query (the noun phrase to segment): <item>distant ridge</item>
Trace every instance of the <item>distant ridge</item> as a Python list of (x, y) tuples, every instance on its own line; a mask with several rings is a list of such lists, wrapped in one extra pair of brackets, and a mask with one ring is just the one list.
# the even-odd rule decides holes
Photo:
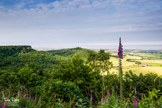
[(0, 58), (9, 56), (13, 55), (17, 53), (20, 53), (22, 51), (29, 52), (35, 50), (33, 49), (32, 48), (30, 45), (7, 45), (5, 46), (0, 46)]
[(94, 51), (92, 50), (79, 47), (75, 47), (77, 48), (71, 48), (56, 50), (52, 50), (46, 51), (55, 55), (57, 55), (67, 57), (73, 58), (74, 57), (77, 55), (79, 55), (82, 59), (86, 60), (88, 56), (88, 52), (90, 51)]
[(33, 48), (29, 45), (2, 45), (4, 46), (0, 46), (0, 48), (7, 48), (16, 47), (28, 49), (32, 49)]

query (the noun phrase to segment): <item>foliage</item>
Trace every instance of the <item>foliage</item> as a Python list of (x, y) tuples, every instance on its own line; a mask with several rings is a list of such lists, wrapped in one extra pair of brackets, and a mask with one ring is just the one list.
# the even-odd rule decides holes
[[(137, 89), (137, 96), (140, 97), (141, 97), (141, 94), (145, 94), (146, 96), (150, 95), (148, 93), (148, 91), (153, 90), (153, 88), (155, 88), (159, 90), (161, 90), (162, 88), (161, 84), (162, 82), (162, 78), (160, 78), (157, 74), (153, 73), (149, 73), (144, 75), (141, 73), (138, 77), (135, 73), (134, 75), (130, 69), (129, 74), (127, 71), (126, 74), (124, 76), (125, 81), (124, 79), (124, 81), (125, 91), (129, 91), (128, 92), (124, 92), (124, 93), (127, 97), (133, 88), (134, 87), (138, 88)], [(159, 94), (158, 96), (160, 96)]]
[(136, 64), (138, 65), (142, 63), (139, 61), (135, 61), (135, 65)]
[(89, 51), (91, 50), (80, 48), (81, 47), (77, 47), (75, 48), (63, 49), (59, 50), (55, 50), (47, 51), (50, 53), (56, 55), (67, 57), (69, 58), (69, 60), (77, 56), (78, 55), (81, 57), (79, 58), (83, 58), (81, 59), (86, 60), (88, 56), (88, 51)]
[(5, 57), (13, 55), (19, 52), (23, 52), (21, 51), (25, 52), (29, 52), (34, 50), (30, 47), (32, 46), (0, 46), (0, 58), (3, 57)]
[(67, 82), (70, 81), (75, 83), (81, 90), (85, 95), (85, 91), (84, 91), (87, 86), (88, 88), (91, 82), (90, 75), (91, 77), (90, 72), (92, 71), (91, 68), (85, 65), (84, 64), (83, 60), (81, 59), (80, 59), (79, 55), (77, 56), (70, 61), (67, 62), (67, 64), (62, 63), (60, 66), (60, 67), (57, 71), (52, 73), (53, 79), (57, 79), (63, 81), (63, 82)]
[(136, 60), (139, 60), (137, 59), (126, 59), (126, 61), (131, 62), (135, 62), (135, 64), (141, 64), (141, 62)]
[(80, 98), (84, 99), (84, 102), (88, 102), (88, 98), (84, 97), (84, 96), (81, 92), (79, 88), (76, 86), (75, 85), (73, 82), (67, 82), (57, 81), (49, 80), (51, 81), (44, 82), (42, 86), (42, 101), (44, 101), (48, 103), (50, 106), (54, 100), (55, 101), (54, 99), (55, 95), (58, 99), (59, 98), (64, 100), (62, 101), (69, 102), (69, 100), (74, 98), (75, 102), (79, 101)]
[(19, 81), (23, 86), (24, 84), (27, 88), (37, 86), (35, 85), (40, 85), (41, 83), (41, 78), (39, 74), (41, 74), (39, 70), (37, 69), (36, 65), (28, 65), (28, 64), (17, 73), (19, 80)]
[(92, 52), (94, 51), (89, 51), (89, 53), (87, 59), (87, 63), (89, 63), (89, 65), (90, 65), (92, 69), (97, 70), (95, 69), (100, 69), (101, 72), (102, 70), (102, 73), (106, 73), (105, 72), (109, 73), (109, 70), (112, 66), (112, 62), (109, 61), (110, 57), (110, 53), (105, 53), (105, 51), (101, 49), (98, 53)]
[(16, 70), (18, 68), (22, 68), (26, 65), (24, 64), (30, 64), (34, 62), (35, 64), (39, 66), (39, 68), (44, 69), (49, 69), (51, 72), (53, 67), (52, 65), (54, 64), (59, 65), (61, 61), (62, 62), (65, 62), (69, 59), (66, 57), (62, 57), (57, 55), (53, 56), (52, 54), (46, 52), (36, 51), (32, 51), (30, 52), (23, 52), (17, 53), (15, 54), (16, 55), (8, 56), (1, 61), (0, 64), (1, 65), (0, 69), (5, 70), (11, 69), (12, 70)]
[[(0, 47), (0, 98), (4, 96), (8, 98), (17, 96), (18, 99), (20, 93), (26, 91), (25, 95), (26, 97), (24, 99), (24, 95), (19, 98), (19, 107), (36, 108), (49, 108), (56, 107), (54, 108), (67, 107), (89, 107), (90, 102), (89, 101), (91, 92), (93, 96), (93, 101), (92, 106), (97, 108), (106, 107), (113, 107), (115, 108), (120, 106), (119, 95), (119, 84), (120, 86), (119, 77), (117, 74), (109, 73), (106, 75), (101, 75), (101, 71), (104, 72), (108, 72), (112, 65), (110, 61), (110, 54), (105, 52), (103, 49), (97, 52), (80, 48), (67, 49), (54, 51), (36, 51), (27, 46), (26, 47), (22, 46), (18, 47), (19, 46)], [(162, 78), (154, 73), (142, 74), (134, 74), (131, 70), (123, 75), (123, 99), (124, 99), (122, 103), (124, 107), (134, 108), (136, 105), (131, 99), (136, 99), (138, 103), (138, 107), (141, 108), (157, 107), (160, 108), (162, 104)], [(106, 89), (110, 89), (111, 96), (109, 97), (107, 101), (102, 102), (101, 100), (107, 93)], [(156, 56), (160, 58), (160, 50), (157, 54)], [(37, 100), (32, 100), (36, 96), (40, 98)], [(0, 105), (3, 105), (2, 99), (0, 99)], [(83, 61), (87, 59), (87, 64)], [(15, 93), (18, 92), (18, 95)], [(148, 57), (151, 58), (151, 56)]]

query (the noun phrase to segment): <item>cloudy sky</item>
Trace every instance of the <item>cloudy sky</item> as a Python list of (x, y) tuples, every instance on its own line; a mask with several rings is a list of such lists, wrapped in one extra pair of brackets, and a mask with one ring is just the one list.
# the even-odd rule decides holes
[(0, 45), (30, 45), (34, 48), (40, 47), (59, 48), (78, 47), (83, 47), (87, 48), (91, 46), (98, 46), (117, 45), (120, 37), (122, 38), (122, 45), (162, 45), (162, 0), (0, 0)]

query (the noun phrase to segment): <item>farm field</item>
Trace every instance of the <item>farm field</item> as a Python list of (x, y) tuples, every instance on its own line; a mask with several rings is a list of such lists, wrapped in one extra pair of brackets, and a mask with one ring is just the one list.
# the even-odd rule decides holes
[[(123, 72), (124, 74), (127, 70), (127, 72), (130, 70), (134, 71), (132, 72), (138, 75), (141, 73), (145, 74), (151, 72), (159, 74), (157, 75), (162, 75), (162, 67), (123, 67)], [(117, 74), (118, 74), (119, 70), (118, 72), (118, 68), (112, 68), (110, 71), (110, 73), (114, 73), (113, 72)]]
[[(138, 53), (138, 51), (134, 52), (136, 53), (132, 52), (129, 52), (125, 53), (123, 58), (122, 61), (122, 65), (123, 73), (125, 73), (127, 71), (132, 70), (132, 72), (138, 75), (141, 73), (145, 74), (151, 72), (159, 74), (157, 75), (162, 75), (162, 57), (161, 59), (162, 54), (150, 53)], [(113, 56), (118, 54), (114, 53), (111, 53), (112, 57), (110, 57), (110, 61), (113, 63), (113, 67), (109, 70), (111, 74), (112, 73), (114, 72), (114, 73), (118, 74), (118, 69), (119, 61), (117, 57), (115, 57)], [(136, 64), (136, 61), (142, 62), (140, 63), (143, 64), (151, 65), (153, 66), (147, 67), (140, 67), (139, 64)], [(127, 60), (129, 59), (130, 61)]]

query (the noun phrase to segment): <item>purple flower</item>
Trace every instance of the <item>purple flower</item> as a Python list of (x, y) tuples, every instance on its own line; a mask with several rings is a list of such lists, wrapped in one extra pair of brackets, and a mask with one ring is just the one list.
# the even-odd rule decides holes
[(103, 98), (101, 100), (103, 103)]
[(109, 89), (108, 88), (107, 97), (107, 99), (110, 95)]
[(92, 92), (91, 95), (90, 101), (92, 102), (93, 98), (92, 97)]
[(92, 99), (94, 98), (90, 98), (90, 101), (94, 100)]
[(107, 93), (107, 99), (110, 95), (110, 93)]
[(1, 108), (6, 108), (5, 104), (4, 106), (2, 105), (1, 105)]
[(35, 100), (37, 100), (37, 96), (36, 95)]
[(122, 60), (123, 58), (123, 48), (121, 47), (123, 47), (121, 43), (121, 38), (119, 38), (119, 44), (118, 51), (118, 55)]
[(107, 99), (106, 97), (104, 101), (107, 101)]
[(107, 93), (107, 97), (111, 96), (110, 95), (110, 93)]
[(136, 104), (137, 107), (138, 103), (136, 99), (131, 100), (134, 101), (132, 102)]

